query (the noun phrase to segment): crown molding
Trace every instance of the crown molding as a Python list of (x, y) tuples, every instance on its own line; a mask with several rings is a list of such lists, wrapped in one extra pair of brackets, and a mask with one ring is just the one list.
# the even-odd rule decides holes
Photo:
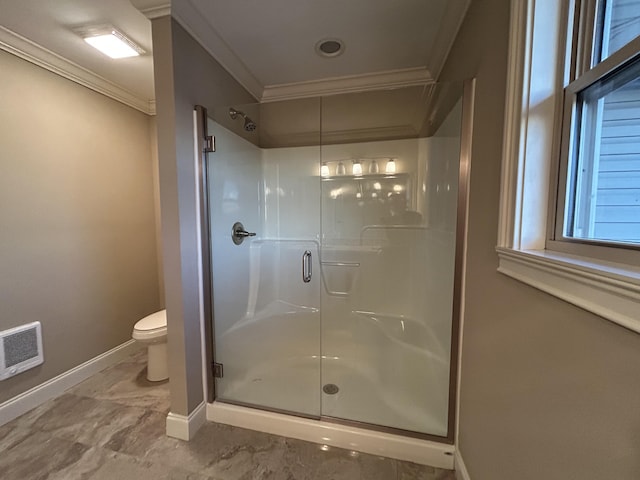
[(171, 10), (171, 15), (212, 57), (252, 95), (257, 99), (261, 98), (263, 91), (263, 86), (234, 52), (228, 46), (215, 30), (206, 20), (204, 15), (188, 0), (184, 0), (175, 4)]
[(310, 97), (377, 90), (382, 88), (403, 87), (429, 84), (435, 82), (429, 70), (424, 67), (392, 70), (366, 74), (337, 77), (317, 80), (266, 86), (261, 97), (261, 102), (269, 102)]
[(167, 6), (157, 7), (149, 9), (139, 10), (150, 20), (162, 17), (171, 15), (171, 8), (168, 4)]
[(444, 65), (461, 27), (471, 2), (471, 0), (449, 0), (438, 32), (435, 41), (431, 50), (427, 67), (433, 73), (434, 79), (438, 78)]
[(0, 49), (5, 51), (56, 74), (149, 115), (155, 115), (155, 100), (145, 99), (99, 75), (75, 63), (0, 25)]
[(171, 3), (165, 0), (130, 0), (132, 5), (149, 19), (153, 19), (171, 15)]

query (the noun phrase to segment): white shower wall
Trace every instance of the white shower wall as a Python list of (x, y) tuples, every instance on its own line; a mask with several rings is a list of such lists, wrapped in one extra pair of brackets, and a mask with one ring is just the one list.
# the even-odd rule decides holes
[(262, 227), (265, 238), (280, 239), (302, 239), (319, 240), (320, 230), (320, 192), (319, 171), (320, 147), (316, 146), (305, 147), (260, 149), (264, 199), (264, 214), (262, 218)]

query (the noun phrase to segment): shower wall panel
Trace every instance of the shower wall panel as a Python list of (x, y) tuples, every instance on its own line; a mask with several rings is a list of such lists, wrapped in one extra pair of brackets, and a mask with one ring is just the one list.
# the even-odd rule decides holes
[(263, 229), (265, 238), (318, 240), (320, 232), (320, 185), (318, 179), (318, 170), (320, 150), (318, 146), (310, 147), (276, 148), (262, 150), (262, 178), (265, 197), (264, 203)]

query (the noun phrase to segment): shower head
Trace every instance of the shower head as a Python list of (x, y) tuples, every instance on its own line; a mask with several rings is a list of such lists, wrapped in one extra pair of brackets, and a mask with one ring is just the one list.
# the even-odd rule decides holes
[(244, 121), (245, 119), (244, 126), (244, 130), (248, 132), (252, 132), (256, 130), (257, 126), (250, 118), (245, 116)]
[(237, 110), (232, 107), (229, 110), (229, 114), (231, 119), (236, 120), (237, 116), (241, 116), (244, 120), (244, 130), (248, 132), (254, 132), (257, 128), (256, 123), (251, 120), (244, 112)]

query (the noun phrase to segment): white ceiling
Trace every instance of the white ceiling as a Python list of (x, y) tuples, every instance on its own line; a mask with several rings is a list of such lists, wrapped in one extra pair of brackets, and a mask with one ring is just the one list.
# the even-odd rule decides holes
[[(171, 13), (258, 99), (270, 100), (349, 90), (353, 91), (392, 86), (425, 84), (437, 77), (469, 4), (469, 0), (172, 0)], [(31, 60), (39, 58), (42, 65), (54, 71), (71, 70), (70, 78), (85, 77), (86, 84), (142, 110), (153, 110), (154, 95), (150, 21), (132, 3), (142, 10), (166, 13), (167, 0), (0, 0), (0, 47)], [(150, 53), (138, 58), (112, 60), (95, 51), (73, 32), (74, 27), (111, 23)], [(314, 45), (322, 38), (341, 38), (346, 47), (342, 56), (323, 58), (315, 54)]]
[(72, 70), (73, 76), (84, 75), (89, 83), (100, 84), (105, 88), (112, 88), (117, 95), (139, 99), (142, 106), (155, 98), (153, 83), (153, 65), (151, 53), (137, 58), (114, 60), (103, 55), (87, 44), (73, 31), (74, 27), (104, 24), (111, 24), (121, 30), (148, 52), (152, 52), (151, 27), (149, 20), (133, 6), (129, 0), (0, 0), (0, 48), (7, 50), (16, 49), (26, 57), (34, 57), (50, 65), (54, 69)]

